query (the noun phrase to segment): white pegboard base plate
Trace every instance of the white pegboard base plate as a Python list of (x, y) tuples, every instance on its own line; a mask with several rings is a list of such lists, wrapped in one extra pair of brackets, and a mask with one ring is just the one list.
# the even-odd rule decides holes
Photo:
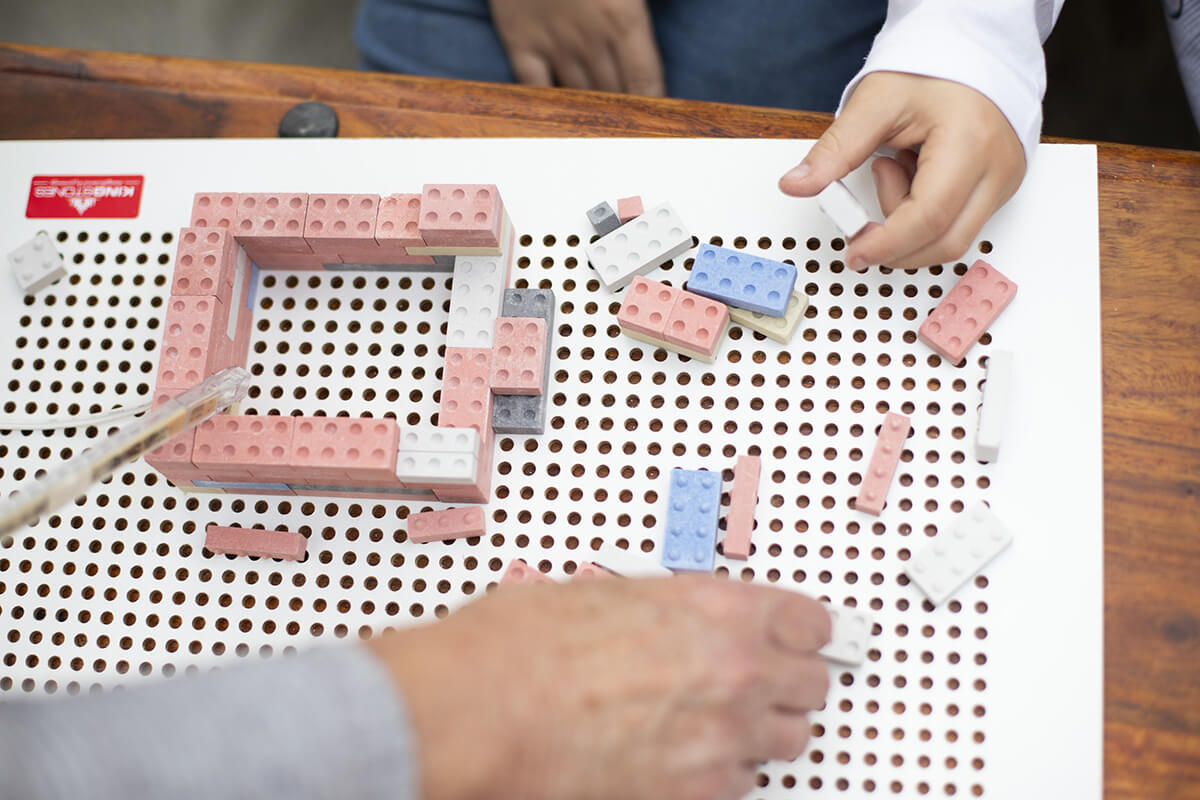
[[(785, 199), (773, 191), (775, 178), (802, 156), (807, 143), (771, 141), (422, 141), (9, 143), (0, 145), (0, 242), (22, 241), (42, 226), (59, 236), (73, 278), (26, 302), (11, 285), (0, 289), (9, 391), (2, 414), (41, 417), (142, 402), (150, 391), (174, 245), (165, 241), (184, 224), (195, 190), (412, 191), (428, 180), (498, 183), (521, 237), (512, 284), (553, 288), (558, 304), (548, 431), (541, 437), (498, 437), (488, 538), (422, 546), (403, 541), (405, 503), (183, 495), (139, 462), (0, 550), (0, 689), (15, 697), (109, 686), (440, 617), (497, 581), (506, 562), (517, 555), (561, 578), (603, 546), (657, 551), (666, 473), (672, 467), (729, 469), (740, 452), (764, 456), (754, 556), (746, 563), (717, 559), (719, 573), (868, 607), (879, 627), (863, 666), (834, 670), (833, 688), (808, 756), (793, 764), (767, 764), (755, 796), (1100, 796), (1101, 573), (1098, 271), (1094, 148), (1044, 147), (1021, 193), (990, 223), (975, 246), (1022, 287), (1013, 305), (991, 330), (997, 344), (1018, 354), (1012, 423), (999, 465), (981, 465), (971, 455), (985, 344), (972, 351), (964, 368), (936, 363), (915, 339), (916, 326), (954, 279), (950, 270), (853, 274), (841, 268), (842, 241), (813, 202)], [(262, 273), (251, 357), (256, 392), (243, 406), (258, 413), (394, 414), (402, 423), (427, 422), (435, 410), (450, 276), (420, 274)], [(737, 328), (712, 367), (656, 351), (618, 334), (614, 314), (619, 297), (603, 289), (585, 260), (586, 207), (637, 192), (650, 204), (670, 199), (696, 236), (794, 261), (812, 308), (792, 345), (782, 346)], [(906, 559), (956, 511), (986, 498), (1017, 534), (1017, 544), (951, 602), (931, 611), (901, 576)], [(145, 174), (143, 215), (135, 221), (35, 221), (22, 218), (29, 177), (44, 174)], [(880, 519), (848, 508), (884, 409), (910, 414), (915, 431)], [(201, 555), (203, 528), (210, 522), (281, 527), (310, 533), (310, 558), (298, 565)], [(88, 445), (100, 431), (0, 434), (0, 490), (11, 491), (31, 474)], [(1071, 669), (1072, 693), (1045, 679), (1045, 669)], [(848, 183), (866, 197), (870, 178), (859, 172)], [(657, 277), (683, 284), (680, 262)]]

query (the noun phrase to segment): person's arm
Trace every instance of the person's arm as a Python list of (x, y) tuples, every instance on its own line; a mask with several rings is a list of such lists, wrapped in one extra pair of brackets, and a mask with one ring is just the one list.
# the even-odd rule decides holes
[(158, 798), (162, 800), (198, 800), (338, 798), (416, 800), (419, 777), (407, 713), (386, 670), (365, 646), (343, 646), (252, 664), (241, 664), (211, 675), (182, 677), (153, 686), (76, 698), (10, 704), (0, 708), (0, 797), (38, 800)]
[(830, 617), (813, 599), (779, 589), (696, 576), (643, 581), (616, 578), (501, 588), (433, 625), (380, 636), (366, 646), (316, 652), (132, 691), (54, 702), (0, 707), (0, 796), (30, 800), (151, 797), (166, 800), (338, 798), (416, 800), (567, 800), (608, 796), (628, 800), (734, 800), (753, 788), (758, 762), (774, 758), (797, 759), (809, 741), (808, 712), (824, 705), (830, 670), (817, 653), (830, 639)]
[(1042, 49), (1064, 0), (892, 0), (886, 21), (863, 68), (846, 89), (839, 117), (801, 164), (782, 178), (781, 187), (788, 195), (811, 196), (865, 162), (879, 147), (892, 147), (902, 152), (895, 158), (878, 158), (873, 166), (881, 206), (888, 220), (881, 226), (872, 226), (852, 240), (846, 258), (853, 269), (881, 263), (896, 267), (924, 266), (960, 258), (989, 217), (1017, 190), (1035, 150), (1042, 122), (1041, 102), (1045, 91), (1045, 65)]

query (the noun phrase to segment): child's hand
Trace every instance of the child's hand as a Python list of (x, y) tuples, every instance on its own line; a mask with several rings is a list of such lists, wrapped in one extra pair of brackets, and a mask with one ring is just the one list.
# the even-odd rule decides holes
[(507, 52), (514, 74), (520, 83), (538, 86), (560, 86), (662, 97), (665, 91), (662, 66), (645, 0), (489, 0), (493, 19)]
[[(862, 164), (881, 145), (900, 149), (896, 158), (879, 158), (872, 164), (880, 205), (887, 218), (883, 225), (871, 225), (852, 240), (846, 254), (848, 267), (858, 270), (880, 264), (898, 268), (919, 267), (956, 260), (964, 255), (987, 220), (1017, 191), (1026, 170), (1024, 151), (1018, 136), (996, 105), (981, 93), (956, 82), (901, 73), (875, 72), (863, 78), (836, 119), (799, 166), (782, 177), (779, 187), (788, 195), (809, 197)], [(920, 146), (920, 155), (908, 149)]]

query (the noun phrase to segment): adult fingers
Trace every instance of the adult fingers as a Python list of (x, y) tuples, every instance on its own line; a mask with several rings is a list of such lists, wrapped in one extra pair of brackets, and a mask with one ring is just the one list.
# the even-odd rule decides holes
[(852, 241), (847, 253), (848, 265), (855, 270), (871, 264), (885, 264), (890, 266), (911, 263), (910, 257), (942, 239), (951, 230), (983, 176), (986, 160), (974, 152), (970, 143), (934, 134), (923, 148), (908, 196), (889, 214), (883, 225), (863, 233)]
[(596, 88), (587, 68), (570, 53), (558, 53), (553, 57), (552, 64), (555, 77), (558, 85), (569, 88), (586, 90)]
[(606, 46), (600, 45), (584, 49), (582, 55), (593, 82), (593, 88), (608, 92), (622, 92), (623, 84), (616, 59), (613, 44)]
[(657, 97), (664, 96), (666, 90), (661, 59), (648, 11), (644, 6), (636, 11), (637, 15), (627, 32), (614, 42), (614, 51), (623, 89), (630, 94)]
[(805, 714), (770, 712), (756, 728), (755, 744), (751, 745), (755, 752), (751, 756), (763, 760), (781, 759), (791, 761), (801, 756), (806, 748), (811, 736), (811, 724)]
[(549, 61), (543, 57), (531, 51), (514, 51), (509, 58), (515, 77), (519, 83), (532, 86), (549, 87), (553, 85), (553, 77)]
[(789, 656), (775, 656), (771, 681), (768, 691), (768, 700), (773, 709), (795, 713), (802, 713), (821, 708), (825, 703), (830, 686), (829, 670), (824, 660), (816, 656)]
[(806, 197), (815, 195), (835, 180), (840, 179), (859, 166), (883, 143), (890, 139), (897, 123), (896, 107), (888, 97), (869, 92), (864, 94), (860, 88), (853, 95), (840, 116), (835, 120), (811, 149), (799, 165), (784, 175), (779, 182), (780, 189), (787, 195)]
[(814, 600), (802, 594), (780, 590), (772, 590), (773, 597), (768, 601), (766, 627), (768, 643), (786, 652), (802, 654), (815, 652), (829, 642), (831, 634), (831, 623), (829, 615), (821, 605)]

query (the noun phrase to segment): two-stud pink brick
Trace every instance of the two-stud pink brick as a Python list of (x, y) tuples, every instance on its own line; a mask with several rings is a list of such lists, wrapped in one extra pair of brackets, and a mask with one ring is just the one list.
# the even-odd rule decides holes
[(490, 374), (490, 386), (492, 393), (500, 395), (539, 395), (543, 392), (544, 376), (547, 365), (548, 332), (545, 320), (540, 318), (500, 317), (496, 323)]
[(855, 506), (858, 510), (878, 516), (882, 511), (896, 467), (901, 457), (906, 439), (911, 429), (911, 422), (908, 417), (900, 414), (889, 412), (882, 423), (879, 436), (866, 472), (863, 476)]
[(979, 259), (961, 278), (919, 327), (918, 338), (953, 364), (961, 362), (970, 348), (978, 341), (1016, 294), (1017, 285), (985, 261)]

